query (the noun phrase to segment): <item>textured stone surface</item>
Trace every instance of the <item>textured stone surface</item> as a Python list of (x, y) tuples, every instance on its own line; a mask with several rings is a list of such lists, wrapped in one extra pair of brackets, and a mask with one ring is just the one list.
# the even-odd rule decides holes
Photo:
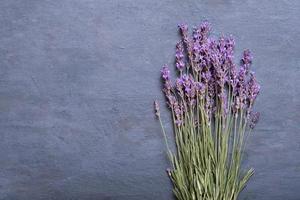
[[(249, 142), (245, 164), (256, 168), (256, 173), (241, 197), (251, 200), (300, 200), (300, 92), (299, 88), (300, 82), (300, 0), (269, 1), (265, 0), (188, 0), (184, 1), (138, 0), (107, 1), (99, 0), (0, 0), (0, 185), (0, 199), (19, 200), (35, 199), (76, 200), (99, 200), (172, 199), (171, 186), (164, 170), (169, 166), (164, 152), (165, 148), (159, 126), (152, 114), (152, 100), (156, 98), (164, 100), (160, 91), (159, 70), (164, 63), (172, 64), (175, 44), (178, 39), (177, 24), (182, 21), (194, 25), (207, 18), (213, 25), (215, 35), (232, 33), (236, 40), (238, 58), (244, 48), (251, 48), (255, 58), (253, 67), (262, 85), (262, 92), (257, 103), (257, 110), (261, 111), (261, 120)], [(163, 119), (168, 122), (166, 111)]]

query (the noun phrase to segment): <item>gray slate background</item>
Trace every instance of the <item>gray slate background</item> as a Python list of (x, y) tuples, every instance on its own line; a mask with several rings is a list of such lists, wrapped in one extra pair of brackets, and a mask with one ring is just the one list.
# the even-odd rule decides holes
[[(262, 86), (262, 92), (257, 103), (257, 110), (261, 112), (261, 120), (250, 139), (245, 164), (256, 169), (255, 175), (242, 195), (240, 199), (259, 200), (300, 200), (300, 93), (299, 89), (300, 79), (300, 1), (296, 0), (271, 1), (267, 0), (188, 0), (184, 1), (140, 0), (107, 1), (101, 0), (0, 0), (0, 172), (0, 199), (17, 200), (42, 200), (46, 199), (65, 200), (153, 200), (172, 199), (171, 186), (164, 170), (169, 166), (164, 152), (165, 148), (159, 125), (153, 116), (152, 101), (156, 98), (164, 100), (160, 90), (159, 71), (163, 63), (173, 63), (175, 42), (179, 39), (176, 25), (183, 21), (195, 26), (205, 18), (213, 24), (214, 34), (233, 34), (237, 42), (236, 57), (240, 56), (243, 49), (250, 48), (254, 55), (254, 69)], [(168, 114), (164, 112), (164, 119), (168, 126)]]

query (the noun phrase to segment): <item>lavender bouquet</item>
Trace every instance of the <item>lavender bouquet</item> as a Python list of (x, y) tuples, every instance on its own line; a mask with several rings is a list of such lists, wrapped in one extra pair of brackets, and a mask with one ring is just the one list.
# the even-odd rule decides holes
[(209, 23), (205, 22), (193, 29), (192, 38), (188, 34), (188, 26), (183, 24), (179, 26), (182, 38), (176, 45), (176, 60), (175, 64), (178, 71), (178, 78), (172, 83), (169, 70), (167, 65), (163, 66), (161, 73), (163, 81), (163, 91), (166, 97), (167, 104), (170, 109), (173, 123), (173, 129), (176, 145), (176, 152), (172, 153), (169, 147), (166, 135), (161, 118), (158, 101), (154, 102), (156, 114), (160, 122), (167, 146), (172, 168), (167, 170), (174, 187), (174, 193), (178, 200), (235, 200), (253, 173), (253, 168), (242, 172), (241, 163), (246, 139), (258, 120), (260, 114), (253, 111), (253, 106), (260, 89), (253, 72), (250, 69), (252, 58), (249, 50), (244, 50), (239, 69), (234, 62), (234, 49), (235, 43), (232, 37), (222, 37), (215, 39), (209, 36), (211, 30)]

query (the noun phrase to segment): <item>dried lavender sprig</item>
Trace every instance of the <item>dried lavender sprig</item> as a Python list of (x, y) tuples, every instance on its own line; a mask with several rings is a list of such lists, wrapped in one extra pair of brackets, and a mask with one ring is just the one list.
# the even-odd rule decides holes
[(155, 114), (159, 119), (160, 116), (160, 111), (159, 104), (157, 100), (154, 101), (154, 106)]
[(184, 49), (183, 44), (182, 42), (178, 42), (176, 46), (176, 56), (175, 54), (176, 60), (176, 66), (179, 71), (182, 72), (185, 66), (184, 59)]
[[(181, 33), (183, 42), (187, 51), (188, 56), (190, 65), (193, 66), (193, 52), (192, 54), (193, 48), (193, 44), (191, 39), (189, 38), (188, 33), (188, 26), (185, 24), (182, 24), (178, 25), (180, 32)], [(189, 65), (187, 65), (188, 70), (189, 69)]]
[(250, 72), (250, 79), (248, 83), (248, 98), (250, 102), (251, 106), (257, 97), (260, 91), (260, 86), (257, 81), (254, 75), (254, 72)]
[(252, 129), (255, 127), (258, 122), (260, 117), (260, 113), (258, 112), (251, 112), (250, 115), (249, 122), (250, 120), (249, 125), (249, 127)]
[(167, 65), (164, 65), (161, 71), (162, 78), (166, 81), (166, 80), (170, 80), (170, 71)]
[(250, 50), (246, 49), (247, 50), (244, 50), (243, 54), (243, 58), (241, 60), (242, 65), (245, 69), (247, 74), (248, 74), (250, 69), (250, 65), (252, 64), (252, 60), (253, 58), (251, 53)]

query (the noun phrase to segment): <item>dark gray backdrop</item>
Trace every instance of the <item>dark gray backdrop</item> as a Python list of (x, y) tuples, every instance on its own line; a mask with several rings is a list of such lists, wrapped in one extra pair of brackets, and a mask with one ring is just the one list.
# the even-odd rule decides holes
[[(299, 86), (300, 82), (300, 0), (271, 1), (267, 0), (187, 0), (183, 1), (141, 0), (106, 1), (102, 0), (0, 0), (0, 166), (0, 199), (25, 200), (46, 199), (69, 200), (147, 200), (172, 199), (171, 186), (164, 170), (169, 166), (164, 152), (165, 148), (159, 125), (153, 116), (152, 101), (156, 98), (164, 100), (160, 91), (159, 70), (164, 63), (173, 63), (174, 47), (178, 39), (177, 24), (181, 22), (197, 25), (205, 18), (213, 24), (213, 34), (233, 34), (237, 42), (236, 57), (240, 56), (243, 48), (250, 48), (254, 55), (254, 69), (262, 86), (262, 91), (257, 103), (257, 110), (261, 112), (261, 120), (250, 139), (245, 164), (256, 168), (256, 173), (241, 197), (251, 200), (300, 200), (300, 130), (299, 126), (300, 96)], [(164, 112), (163, 116), (168, 128), (168, 113)]]

